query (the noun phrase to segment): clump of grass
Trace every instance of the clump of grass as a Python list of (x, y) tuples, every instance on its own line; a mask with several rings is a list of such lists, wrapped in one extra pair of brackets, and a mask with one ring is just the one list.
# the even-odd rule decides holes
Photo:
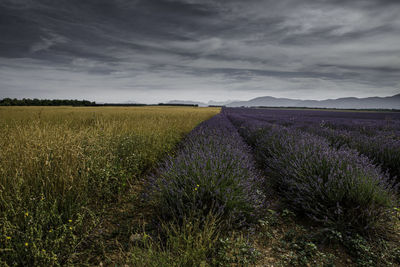
[[(335, 263), (347, 263), (348, 255), (339, 255), (340, 250), (336, 247), (330, 248), (323, 246), (312, 237), (320, 229), (296, 223), (296, 215), (292, 212), (286, 209), (278, 209), (276, 210), (269, 210), (263, 219), (259, 220), (259, 224), (253, 238), (257, 244), (257, 248), (264, 252), (260, 260), (261, 266), (336, 266)], [(329, 250), (334, 251), (336, 255), (330, 254)], [(338, 266), (343, 266), (339, 264)]]
[(219, 240), (216, 251), (217, 251), (216, 256), (212, 259), (212, 264), (216, 266), (250, 266), (254, 265), (261, 256), (261, 252), (256, 249), (251, 242), (249, 237), (245, 237), (243, 233), (231, 233), (231, 235), (222, 237)]
[(161, 226), (162, 230), (165, 235), (164, 237), (153, 237), (145, 232), (138, 234), (137, 244), (132, 248), (130, 257), (127, 262), (133, 266), (208, 266), (210, 261), (214, 256), (216, 247), (219, 241), (220, 233), (220, 219), (212, 214), (208, 214), (203, 220), (199, 220), (197, 215), (185, 217), (180, 222), (174, 221), (165, 222)]
[(138, 179), (162, 157), (171, 152), (180, 139), (196, 125), (217, 113), (218, 109), (162, 107), (108, 108), (37, 107), (1, 107), (0, 115), (0, 263), (10, 265), (57, 265), (72, 262), (79, 253), (80, 244), (98, 223), (99, 215), (104, 207), (118, 198), (132, 182)]
[(250, 266), (255, 263), (260, 256), (260, 254), (253, 246), (249, 239), (239, 232), (223, 232), (223, 222), (221, 217), (216, 216), (211, 213), (200, 219), (195, 212), (180, 220), (178, 220), (161, 223), (161, 226), (163, 235), (154, 235), (143, 230), (139, 233), (134, 234), (135, 240), (133, 245), (130, 250), (126, 263), (133, 266), (240, 266)]

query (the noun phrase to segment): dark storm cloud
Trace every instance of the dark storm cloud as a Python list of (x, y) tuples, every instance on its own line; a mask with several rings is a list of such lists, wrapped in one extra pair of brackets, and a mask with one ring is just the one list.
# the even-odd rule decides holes
[(321, 98), (347, 96), (391, 95), (400, 91), (400, 2), (385, 0), (357, 0), (353, 1), (333, 0), (308, 1), (304, 0), (271, 1), (257, 0), (244, 1), (198, 0), (0, 0), (0, 97), (85, 97), (90, 99), (120, 101), (127, 99), (152, 102), (173, 98), (190, 98), (198, 100), (237, 98), (242, 99), (263, 95)]

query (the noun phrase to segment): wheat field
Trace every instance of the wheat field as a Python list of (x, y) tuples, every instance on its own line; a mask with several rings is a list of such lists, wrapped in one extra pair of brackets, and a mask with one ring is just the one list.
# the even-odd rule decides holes
[(0, 264), (11, 263), (19, 265), (54, 265), (68, 263), (78, 246), (96, 223), (98, 211), (107, 203), (114, 201), (134, 181), (141, 178), (165, 155), (173, 152), (177, 143), (198, 124), (218, 113), (219, 108), (173, 107), (0, 107), (0, 232), (1, 240), (0, 251), (4, 256)]

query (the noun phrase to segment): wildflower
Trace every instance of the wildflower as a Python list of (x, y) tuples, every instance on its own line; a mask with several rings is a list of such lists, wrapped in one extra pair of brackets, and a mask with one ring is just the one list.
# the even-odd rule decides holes
[(12, 238), (10, 236), (6, 236), (6, 239), (9, 240)]
[(26, 242), (25, 245), (26, 247), (30, 244)]
[(25, 212), (24, 216), (25, 214), (25, 217), (27, 217), (29, 216), (29, 212)]
[(52, 233), (54, 231), (51, 229), (50, 228), (49, 233)]
[(72, 223), (72, 220), (70, 219), (67, 221), (70, 223)]
[(69, 227), (70, 230), (72, 230), (72, 227)]

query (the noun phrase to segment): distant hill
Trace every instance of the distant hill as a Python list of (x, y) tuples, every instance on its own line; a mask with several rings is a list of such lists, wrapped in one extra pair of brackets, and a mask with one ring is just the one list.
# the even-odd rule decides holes
[(248, 101), (237, 101), (227, 104), (228, 107), (239, 107), (243, 106), (250, 107), (255, 106), (278, 107), (299, 107), (322, 108), (329, 108), (352, 109), (400, 109), (400, 94), (388, 97), (379, 97), (357, 98), (353, 97), (323, 100), (300, 100), (284, 98), (276, 98), (268, 96), (255, 98)]
[(230, 104), (228, 103), (235, 102), (231, 100), (225, 101), (214, 101), (210, 100), (207, 104), (207, 105), (211, 105), (222, 106)]
[(207, 106), (208, 105), (202, 102), (193, 101), (179, 100), (172, 100), (166, 103), (169, 104), (174, 104), (193, 105), (203, 106)]
[(206, 103), (202, 102), (186, 100), (172, 100), (166, 103), (169, 104), (178, 104), (193, 105), (197, 105), (203, 107), (210, 106), (208, 105), (221, 106), (226, 105), (234, 101), (215, 101), (211, 100)]

